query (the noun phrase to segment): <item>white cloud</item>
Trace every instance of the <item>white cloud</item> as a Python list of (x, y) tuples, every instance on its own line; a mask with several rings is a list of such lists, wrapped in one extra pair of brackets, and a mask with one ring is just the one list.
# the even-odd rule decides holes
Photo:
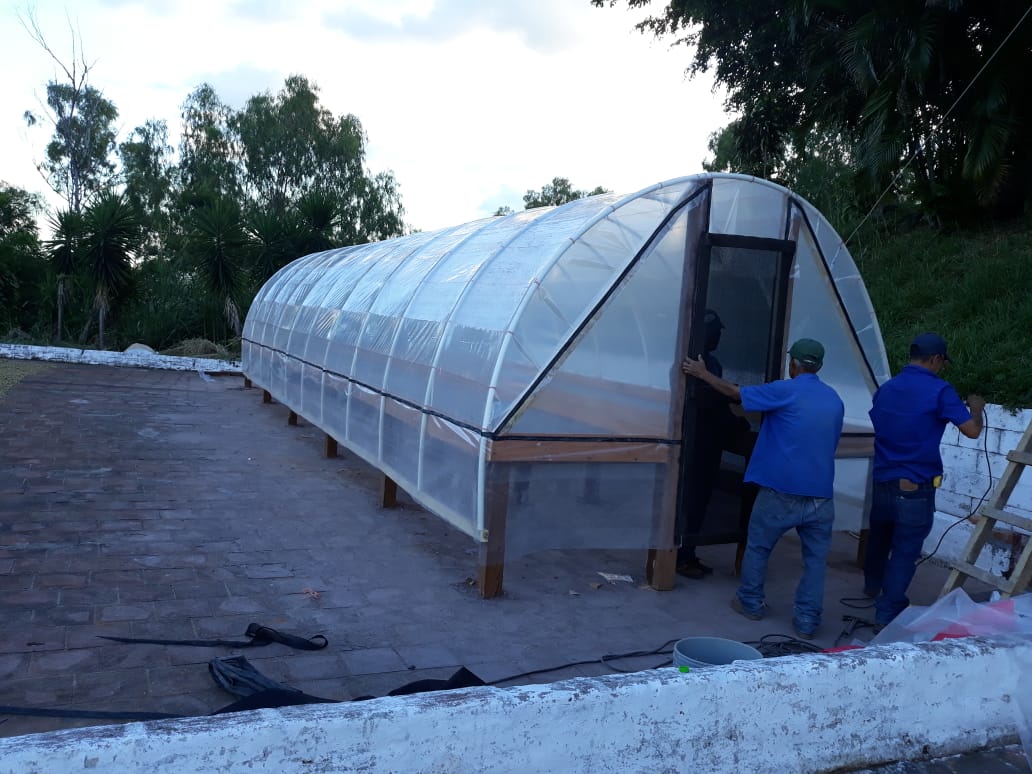
[(473, 31), (489, 31), (513, 35), (531, 50), (548, 53), (571, 49), (581, 40), (581, 30), (571, 4), (549, 0), (523, 0), (519, 2), (485, 2), (481, 0), (439, 0), (431, 4), (405, 9), (390, 5), (367, 9), (355, 6), (327, 12), (325, 16), (326, 23), (357, 39), (385, 42), (422, 42), (445, 43)]

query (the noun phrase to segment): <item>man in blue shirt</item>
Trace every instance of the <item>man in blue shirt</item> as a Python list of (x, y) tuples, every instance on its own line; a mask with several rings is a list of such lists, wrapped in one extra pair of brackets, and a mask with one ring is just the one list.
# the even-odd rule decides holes
[(966, 406), (949, 383), (937, 376), (949, 361), (945, 339), (934, 333), (925, 333), (915, 338), (910, 347), (910, 362), (899, 374), (882, 385), (875, 394), (870, 415), (875, 433), (874, 482), (869, 534), (866, 548), (864, 593), (875, 599), (875, 629), (880, 630), (910, 604), (906, 592), (913, 578), (923, 544), (933, 525), (935, 506), (935, 489), (940, 485), (943, 469), (939, 448), (946, 425), (953, 422), (967, 438), (977, 438), (982, 430), (982, 411), (986, 402), (978, 395), (970, 395)]
[(844, 406), (836, 392), (817, 377), (825, 355), (823, 345), (811, 339), (799, 339), (790, 348), (789, 378), (762, 385), (740, 387), (708, 372), (702, 359), (686, 359), (682, 365), (684, 372), (703, 381), (733, 400), (740, 400), (746, 412), (763, 412), (763, 421), (744, 479), (760, 486), (751, 516), (739, 588), (731, 603), (732, 608), (751, 620), (761, 620), (765, 607), (764, 586), (767, 564), (773, 548), (784, 533), (794, 527), (801, 541), (804, 571), (796, 590), (793, 627), (798, 635), (810, 640), (821, 621), (827, 553), (830, 548), (834, 518), (833, 495), (834, 460), (843, 425)]

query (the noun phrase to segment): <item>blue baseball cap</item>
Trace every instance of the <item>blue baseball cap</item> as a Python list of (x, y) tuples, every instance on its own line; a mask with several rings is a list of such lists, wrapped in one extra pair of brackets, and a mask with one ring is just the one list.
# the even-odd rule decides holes
[(929, 357), (936, 355), (941, 355), (948, 363), (950, 360), (947, 353), (947, 342), (939, 335), (935, 333), (930, 332), (921, 334), (914, 338), (910, 345), (910, 355), (911, 359)]

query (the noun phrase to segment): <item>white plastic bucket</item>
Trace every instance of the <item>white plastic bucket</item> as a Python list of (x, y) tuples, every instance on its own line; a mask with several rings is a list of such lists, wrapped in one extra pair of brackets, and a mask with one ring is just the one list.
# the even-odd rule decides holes
[(673, 666), (678, 667), (687, 667), (694, 669), (729, 664), (739, 660), (750, 660), (762, 658), (762, 654), (754, 647), (737, 641), (722, 638), (701, 636), (682, 639), (675, 644), (673, 651)]

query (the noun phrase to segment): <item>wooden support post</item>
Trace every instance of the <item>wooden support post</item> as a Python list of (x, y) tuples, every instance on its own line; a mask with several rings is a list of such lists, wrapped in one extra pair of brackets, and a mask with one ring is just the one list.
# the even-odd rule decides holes
[(249, 378), (245, 377), (244, 378), (244, 389), (249, 389), (253, 386), (252, 382)]
[(394, 508), (397, 504), (397, 483), (388, 476), (384, 475), (383, 480), (382, 499), (381, 506), (384, 508)]
[(295, 411), (291, 410), (288, 415), (288, 419), (287, 421), (288, 425), (293, 426), (297, 426), (298, 422), (298, 416)]
[(678, 549), (674, 543), (677, 504), (676, 500), (679, 470), (679, 449), (668, 450), (669, 455), (665, 464), (656, 465), (655, 490), (655, 508), (660, 521), (660, 534), (666, 538), (666, 546), (648, 549), (646, 558), (645, 575), (647, 583), (656, 591), (667, 591), (675, 588)]
[(654, 589), (660, 591), (672, 590), (675, 586), (675, 580), (677, 556), (677, 548), (669, 549), (648, 549), (645, 574), (648, 584)]
[(506, 526), (510, 484), (509, 480), (510, 470), (508, 464), (494, 463), (490, 469), (492, 474), (488, 477), (487, 490), (484, 495), (485, 511), (485, 530), (484, 539), (479, 545), (478, 568), (478, 584), (480, 596), (486, 600), (501, 595), (503, 588)]
[(262, 401), (265, 404), (272, 403), (272, 398), (271, 393), (267, 390), (263, 390)]
[(338, 455), (338, 443), (335, 438), (328, 434), (325, 434), (325, 457), (330, 458), (336, 458)]

